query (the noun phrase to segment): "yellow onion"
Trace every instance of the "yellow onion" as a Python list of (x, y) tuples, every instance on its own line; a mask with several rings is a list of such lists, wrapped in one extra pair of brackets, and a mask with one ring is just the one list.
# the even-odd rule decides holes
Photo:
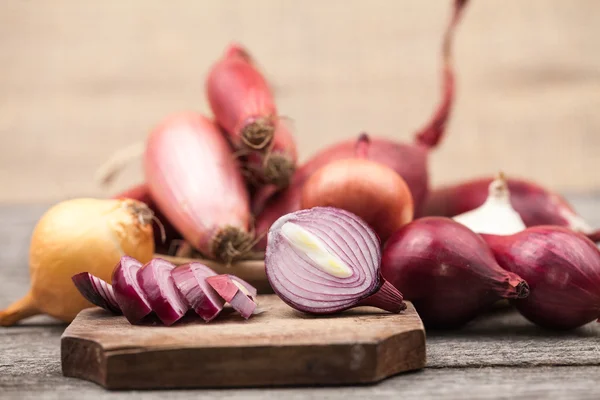
[(30, 291), (20, 300), (16, 302), (0, 313), (0, 325), (9, 326), (27, 317), (43, 313), (69, 323), (82, 309), (94, 306), (82, 297), (74, 285), (71, 276), (81, 272), (88, 272), (110, 283), (113, 270), (123, 255), (128, 255), (144, 263), (151, 261), (154, 251), (154, 245), (152, 224), (153, 214), (144, 203), (129, 199), (102, 199), (80, 198), (61, 202), (48, 210), (38, 222), (33, 232), (30, 247), (29, 260), (31, 283)]

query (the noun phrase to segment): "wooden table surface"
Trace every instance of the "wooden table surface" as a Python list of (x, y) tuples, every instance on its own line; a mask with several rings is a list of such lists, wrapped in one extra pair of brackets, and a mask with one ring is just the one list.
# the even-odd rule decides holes
[[(596, 382), (600, 372), (600, 325), (593, 323), (572, 332), (560, 333), (545, 331), (536, 327), (512, 311), (498, 311), (480, 319), (460, 331), (448, 332), (428, 332), (427, 345), (427, 368), (421, 371), (397, 376), (375, 385), (319, 388), (236, 389), (228, 390), (185, 390), (168, 392), (109, 392), (92, 383), (62, 376), (60, 364), (60, 337), (65, 327), (47, 317), (35, 317), (18, 327), (0, 328), (0, 399), (60, 399), (64, 398), (93, 399), (179, 398), (208, 399), (238, 399), (242, 398), (277, 399), (284, 397), (288, 400), (310, 398), (327, 399), (411, 398), (428, 399), (438, 398), (475, 399), (503, 398), (536, 399), (544, 398), (585, 399), (600, 399), (600, 385)], [(0, 309), (25, 293), (28, 283), (27, 253), (29, 237), (34, 224), (46, 207), (30, 205), (0, 206)], [(577, 209), (593, 224), (600, 225), (600, 195), (571, 197)]]

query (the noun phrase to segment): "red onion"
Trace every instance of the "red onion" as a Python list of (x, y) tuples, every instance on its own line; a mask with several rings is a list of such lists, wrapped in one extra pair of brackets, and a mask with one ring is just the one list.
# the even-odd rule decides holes
[(211, 286), (206, 282), (206, 278), (217, 275), (213, 270), (201, 263), (193, 262), (176, 267), (171, 273), (177, 287), (191, 308), (201, 317), (207, 322), (213, 320), (221, 311), (225, 302)]
[(263, 149), (271, 143), (277, 120), (277, 112), (273, 96), (267, 82), (262, 75), (249, 60), (248, 53), (240, 47), (235, 46), (227, 49), (225, 55), (212, 68), (206, 80), (206, 85), (208, 100), (217, 122), (226, 132), (235, 148)]
[(155, 258), (143, 266), (137, 273), (137, 280), (152, 309), (165, 325), (170, 326), (184, 316), (188, 309), (188, 305), (176, 285), (170, 272), (176, 267), (169, 262), (159, 258)]
[(314, 314), (328, 314), (359, 306), (374, 306), (390, 312), (400, 312), (406, 307), (401, 294), (380, 276), (380, 243), (373, 230), (363, 221), (352, 213), (339, 209), (328, 207), (316, 207), (309, 210), (302, 210), (282, 217), (270, 228), (265, 263), (267, 276), (270, 284), (282, 300), (295, 309)]
[(352, 158), (333, 161), (327, 164), (315, 172), (304, 185), (302, 192), (302, 208), (307, 209), (318, 206), (327, 206), (344, 209), (362, 218), (376, 233), (384, 243), (393, 233), (412, 220), (413, 216), (413, 199), (406, 182), (393, 170), (382, 164), (366, 159), (369, 151), (369, 139), (367, 135), (362, 134), (357, 144), (357, 158)]
[[(549, 225), (564, 226), (587, 235), (592, 241), (600, 241), (600, 230), (594, 230), (579, 216), (563, 197), (532, 182), (519, 179), (507, 179), (511, 203), (513, 207), (520, 215), (526, 226)], [(488, 187), (494, 178), (481, 178), (475, 180), (434, 190), (427, 199), (423, 214), (430, 215), (451, 217), (474, 209), (482, 205), (488, 196)]]
[(416, 220), (402, 228), (389, 239), (384, 249), (382, 261), (382, 275), (412, 302), (426, 326), (432, 328), (453, 328), (463, 325), (491, 306), (498, 300), (504, 298), (510, 299), (527, 297), (528, 291), (527, 283), (515, 274), (504, 270), (496, 262), (492, 253), (482, 238), (463, 225), (447, 218), (429, 217)]
[(234, 260), (243, 258), (250, 249), (253, 236), (249, 232), (250, 217), (248, 196), (239, 168), (230, 151), (228, 144), (215, 125), (209, 120), (198, 114), (188, 113), (173, 116), (158, 127), (149, 137), (145, 157), (145, 167), (146, 179), (151, 195), (163, 213), (188, 242), (205, 256), (229, 263)]
[(530, 228), (510, 236), (483, 235), (493, 251), (498, 263), (507, 270), (517, 274), (527, 281), (531, 289), (531, 294), (526, 298), (513, 302), (521, 314), (534, 323), (543, 327), (557, 329), (572, 329), (598, 319), (600, 315), (600, 252), (594, 243), (582, 235), (562, 227), (550, 226), (539, 226)]
[(256, 290), (251, 286), (245, 282), (241, 284), (242, 280), (238, 278), (234, 280), (231, 275), (223, 274), (206, 278), (206, 282), (227, 302), (246, 319), (248, 319), (252, 315), (256, 308), (255, 296), (254, 298), (251, 293), (256, 293)]
[(103, 280), (87, 272), (83, 272), (73, 276), (72, 279), (75, 285), (84, 298), (91, 302), (93, 304), (115, 314), (121, 314), (121, 310), (117, 302), (112, 286)]
[(145, 317), (153, 311), (144, 293), (140, 287), (137, 280), (137, 274), (143, 265), (138, 261), (128, 256), (123, 256), (113, 272), (112, 280), (112, 284), (116, 300), (120, 308), (124, 315), (130, 323), (135, 324), (139, 322)]
[[(442, 72), (443, 77), (442, 100), (432, 118), (421, 130), (416, 133), (414, 143), (406, 144), (383, 138), (373, 138), (370, 146), (368, 159), (384, 164), (394, 170), (405, 180), (409, 187), (414, 201), (415, 213), (419, 214), (427, 196), (429, 182), (427, 164), (428, 152), (437, 146), (443, 137), (453, 101), (454, 95), (454, 73), (452, 67), (451, 47), (455, 29), (466, 4), (467, 0), (456, 0), (454, 4), (454, 10), (444, 36), (442, 52), (443, 63)], [(274, 196), (263, 206), (259, 203), (254, 207), (255, 211), (263, 211), (257, 216), (256, 229), (259, 235), (267, 232), (270, 226), (281, 216), (300, 209), (302, 187), (308, 178), (317, 170), (331, 161), (354, 157), (356, 140), (351, 139), (333, 145), (321, 151), (299, 168), (295, 173), (290, 183), (290, 187)], [(267, 245), (264, 238), (256, 247), (263, 250)], [(256, 196), (260, 198), (266, 197), (259, 192)], [(272, 192), (272, 188), (268, 187), (262, 190)]]

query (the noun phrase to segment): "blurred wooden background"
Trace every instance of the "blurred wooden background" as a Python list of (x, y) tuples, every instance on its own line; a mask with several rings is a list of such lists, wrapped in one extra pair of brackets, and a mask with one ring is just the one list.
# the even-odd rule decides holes
[[(95, 170), (114, 150), (144, 138), (150, 128), (169, 113), (192, 108), (208, 113), (202, 81), (209, 67), (231, 39), (248, 46), (276, 87), (280, 112), (294, 119), (302, 160), (320, 147), (363, 131), (409, 141), (414, 131), (429, 118), (439, 97), (439, 45), (451, 1), (346, 0), (168, 1), (129, 0), (93, 1), (33, 1), (5, 0), (0, 6), (0, 202), (52, 201), (70, 196), (103, 195), (92, 179)], [(501, 170), (528, 177), (563, 191), (583, 191), (600, 189), (598, 167), (600, 148), (600, 2), (592, 0), (474, 0), (468, 8), (457, 36), (455, 51), (458, 79), (457, 103), (445, 142), (430, 158), (434, 185)], [(141, 168), (135, 164), (116, 183), (113, 191), (141, 180)]]

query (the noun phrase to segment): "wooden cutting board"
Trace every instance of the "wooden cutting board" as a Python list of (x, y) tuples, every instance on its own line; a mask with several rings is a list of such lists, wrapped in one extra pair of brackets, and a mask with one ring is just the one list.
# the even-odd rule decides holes
[(425, 362), (425, 332), (421, 321), (411, 303), (402, 314), (392, 314), (368, 307), (353, 309), (334, 316), (317, 317), (298, 312), (287, 306), (275, 295), (259, 295), (259, 306), (265, 311), (245, 321), (237, 314), (230, 311), (208, 324), (191, 315), (170, 328), (159, 325), (133, 326), (122, 316), (113, 316), (99, 308), (88, 309), (81, 312), (65, 331), (61, 339), (62, 370), (64, 375), (93, 381), (109, 389), (128, 389), (302, 385), (354, 384), (376, 382), (400, 372), (424, 368)]

